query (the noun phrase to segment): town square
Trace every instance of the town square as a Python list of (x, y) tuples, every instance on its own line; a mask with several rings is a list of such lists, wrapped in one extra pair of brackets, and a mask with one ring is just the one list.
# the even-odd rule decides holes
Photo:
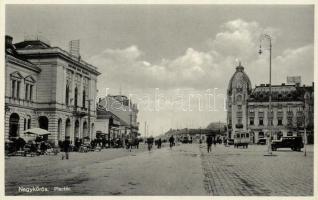
[(310, 4), (298, 5), (289, 4), (283, 5), (250, 5), (122, 4), (103, 4), (37, 5), (6, 4), (4, 67), (4, 182), (5, 196), (203, 196), (314, 197), (314, 159), (315, 123), (314, 22), (315, 6)]

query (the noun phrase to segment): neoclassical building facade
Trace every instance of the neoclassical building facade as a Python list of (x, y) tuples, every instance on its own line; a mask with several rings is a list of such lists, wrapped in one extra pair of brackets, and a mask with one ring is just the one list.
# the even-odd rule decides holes
[(38, 127), (48, 130), (51, 134), (48, 139), (56, 143), (60, 140), (64, 140), (65, 136), (69, 136), (72, 142), (77, 138), (85, 138), (90, 139), (95, 137), (94, 124), (96, 117), (96, 99), (97, 87), (96, 89), (97, 77), (100, 74), (95, 67), (63, 50), (58, 47), (52, 47), (48, 44), (40, 40), (29, 40), (13, 44), (12, 37), (6, 35), (6, 48), (5, 63), (6, 67), (5, 94), (5, 139), (19, 136), (26, 129)]
[(279, 139), (283, 136), (304, 136), (304, 130), (306, 126), (307, 137), (313, 139), (314, 107), (314, 85), (309, 86), (297, 84), (290, 84), (272, 85), (272, 109), (270, 113), (269, 108), (269, 84), (262, 84), (253, 88), (251, 87), (251, 83), (249, 78), (245, 72), (243, 67), (240, 63), (228, 84), (227, 99), (227, 116), (228, 134), (230, 138), (234, 138), (234, 133), (238, 131), (247, 131), (251, 133), (251, 142), (256, 143), (259, 139), (267, 137), (270, 129), (272, 132), (272, 139)]

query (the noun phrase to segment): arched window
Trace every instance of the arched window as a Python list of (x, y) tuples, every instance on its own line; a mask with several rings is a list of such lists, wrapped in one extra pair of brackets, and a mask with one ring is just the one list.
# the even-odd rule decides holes
[(24, 119), (24, 130), (32, 128), (31, 127), (31, 118), (28, 114)]
[(70, 136), (71, 126), (71, 124), (70, 119), (67, 119), (65, 123), (65, 138)]
[(48, 130), (48, 124), (49, 122), (47, 117), (45, 116), (40, 116), (38, 120), (39, 124), (39, 128), (43, 129)]
[(85, 138), (89, 137), (88, 132), (88, 126), (86, 120), (83, 124), (83, 137)]
[(77, 120), (75, 121), (74, 130), (74, 140), (75, 142), (76, 138), (79, 138), (79, 121)]
[(74, 103), (75, 107), (77, 107), (77, 103), (78, 91), (77, 87), (75, 88), (74, 97)]
[(60, 141), (62, 140), (62, 136), (61, 138), (62, 132), (62, 119), (59, 119), (58, 122), (58, 129), (57, 140)]
[(19, 132), (19, 115), (16, 113), (12, 113), (14, 114), (11, 114), (9, 121), (9, 137), (17, 137)]

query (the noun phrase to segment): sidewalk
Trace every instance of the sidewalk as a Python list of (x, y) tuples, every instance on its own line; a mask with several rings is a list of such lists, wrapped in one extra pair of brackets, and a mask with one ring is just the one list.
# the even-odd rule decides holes
[(212, 145), (212, 153), (206, 153), (206, 145), (201, 145), (202, 166), (203, 166), (205, 177), (204, 181), (206, 190), (209, 192), (209, 195), (220, 196), (309, 196), (313, 195), (313, 146), (308, 145), (306, 158), (303, 152), (294, 152), (289, 149), (284, 149), (273, 152), (276, 156), (271, 157), (263, 156), (266, 151), (267, 146), (250, 145), (248, 149), (237, 149), (232, 146), (226, 147), (219, 145), (215, 147)]

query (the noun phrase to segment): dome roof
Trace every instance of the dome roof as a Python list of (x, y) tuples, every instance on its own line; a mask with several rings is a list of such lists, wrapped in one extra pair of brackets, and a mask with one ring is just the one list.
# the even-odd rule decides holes
[(241, 61), (237, 67), (236, 66), (236, 71), (232, 76), (229, 82), (228, 89), (228, 93), (229, 95), (232, 94), (232, 89), (237, 87), (238, 84), (242, 85), (242, 87), (246, 86), (248, 92), (250, 92), (252, 88), (251, 82), (248, 76), (244, 71), (244, 67), (241, 65)]

